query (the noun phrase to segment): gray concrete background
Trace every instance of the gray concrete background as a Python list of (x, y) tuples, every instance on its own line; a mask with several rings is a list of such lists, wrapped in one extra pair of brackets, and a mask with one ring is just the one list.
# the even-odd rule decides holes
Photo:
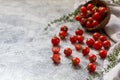
[[(65, 14), (69, 13), (73, 11), (74, 0), (0, 0), (0, 80), (84, 80), (88, 77), (88, 73), (86, 69), (86, 65), (90, 62), (78, 52), (76, 52), (74, 48), (70, 43), (69, 41), (67, 42), (61, 42), (61, 63), (57, 66), (53, 64), (50, 58), (52, 54), (51, 50), (52, 46), (50, 42), (51, 37), (55, 34), (57, 34), (59, 30), (59, 26), (55, 27), (56, 26), (53, 26), (46, 31), (44, 31), (44, 29), (49, 21), (53, 20)], [(81, 62), (80, 67), (77, 68), (77, 69), (73, 67), (70, 63), (70, 59), (64, 57), (63, 50), (64, 48), (70, 46), (73, 50), (73, 56), (76, 56), (81, 58)], [(67, 26), (69, 26), (69, 34), (73, 34), (75, 29), (79, 26), (80, 26), (79, 23), (75, 22), (77, 23), (66, 23)], [(104, 61), (98, 59), (97, 62), (97, 71), (101, 70), (102, 63), (100, 63)], [(84, 33), (85, 37), (85, 39), (89, 37), (92, 35), (88, 33)], [(96, 53), (97, 55), (97, 52), (91, 49), (91, 53)], [(85, 46), (84, 43), (83, 46)]]

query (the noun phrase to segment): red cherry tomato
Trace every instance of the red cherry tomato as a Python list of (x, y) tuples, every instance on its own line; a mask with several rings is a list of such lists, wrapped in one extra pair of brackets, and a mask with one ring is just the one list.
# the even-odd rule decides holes
[(66, 33), (65, 31), (61, 31), (60, 30), (59, 35), (61, 39), (65, 39), (67, 34)]
[(93, 46), (93, 45), (95, 41), (91, 38), (90, 38), (86, 40), (86, 44), (90, 47)]
[(91, 73), (95, 72), (96, 68), (96, 65), (93, 63), (89, 63), (87, 67), (89, 72), (90, 73)]
[(94, 40), (98, 40), (100, 36), (100, 33), (96, 32), (92, 35), (92, 36)]
[(86, 19), (85, 18), (81, 18), (80, 22), (83, 26), (86, 22)]
[(65, 56), (67, 57), (71, 56), (72, 52), (72, 49), (70, 48), (65, 48), (64, 51)]
[(82, 47), (80, 44), (75, 44), (75, 49), (78, 51), (80, 51)]
[(102, 42), (108, 39), (107, 38), (107, 37), (103, 35), (102, 36), (101, 34), (100, 39)]
[(78, 28), (78, 29), (75, 30), (75, 34), (78, 35), (82, 35), (83, 34), (83, 30)]
[(58, 64), (60, 63), (60, 59), (61, 59), (59, 54), (53, 54), (52, 59), (53, 63)]
[(84, 39), (85, 38), (81, 35), (77, 35), (77, 41), (80, 43), (82, 43)]
[(70, 38), (70, 42), (72, 43), (76, 43), (77, 39), (77, 36), (73, 35), (71, 35)]
[(98, 21), (97, 20), (93, 20), (92, 25), (94, 27), (96, 27), (98, 25)]
[(58, 47), (54, 47), (53, 46), (52, 51), (54, 54), (59, 54), (60, 48)]
[(87, 12), (87, 10), (85, 6), (83, 6), (80, 8), (80, 12), (84, 13), (85, 15)]
[(98, 20), (100, 20), (100, 16), (101, 17), (99, 13), (100, 12), (95, 12), (93, 15), (93, 19)]
[(78, 15), (75, 16), (76, 21), (80, 21), (81, 19), (82, 18)]
[(88, 22), (87, 20), (86, 24), (86, 28), (92, 28), (92, 25), (89, 20)]
[(93, 18), (92, 17), (88, 17), (88, 21), (92, 23), (93, 22)]
[(60, 39), (57, 37), (53, 37), (51, 40), (51, 42), (53, 45), (54, 46), (58, 46), (60, 42)]
[(95, 41), (94, 46), (93, 44), (94, 49), (99, 50), (102, 48), (102, 42), (100, 41)]
[(107, 51), (105, 50), (100, 50), (99, 52), (99, 56), (104, 59), (105, 58), (107, 57)]
[(103, 47), (106, 49), (108, 49), (111, 45), (110, 41), (108, 40), (107, 40), (103, 42)]
[(91, 54), (90, 56), (89, 54), (89, 60), (91, 63), (95, 62), (97, 58), (95, 54)]
[(60, 30), (66, 32), (67, 34), (68, 28), (66, 25), (64, 25), (60, 27)]
[(98, 8), (100, 15), (103, 15), (107, 10), (107, 8), (105, 7), (99, 7), (99, 10)]
[(77, 57), (73, 57), (72, 60), (72, 64), (75, 66), (79, 65), (80, 61), (81, 60)]
[(85, 56), (89, 54), (90, 50), (88, 47), (84, 47), (82, 50), (82, 54)]
[(91, 9), (95, 6), (93, 4), (89, 3), (87, 6), (88, 11), (89, 10), (93, 10)]
[(86, 16), (87, 15), (81, 12), (80, 15), (82, 19), (82, 17), (85, 18)]

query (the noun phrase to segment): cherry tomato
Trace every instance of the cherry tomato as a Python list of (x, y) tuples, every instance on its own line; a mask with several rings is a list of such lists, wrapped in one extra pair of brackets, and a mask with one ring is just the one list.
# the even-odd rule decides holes
[(103, 42), (103, 47), (106, 49), (108, 49), (111, 45), (110, 41), (108, 40), (107, 40)]
[(93, 20), (92, 25), (94, 27), (96, 27), (98, 25), (98, 21), (97, 20)]
[(94, 46), (93, 44), (94, 49), (99, 50), (102, 48), (102, 42), (100, 41), (95, 41)]
[(87, 67), (89, 71), (89, 73), (91, 73), (95, 72), (96, 68), (96, 65), (93, 63), (89, 63)]
[(99, 56), (102, 58), (106, 58), (107, 56), (107, 51), (105, 50), (100, 50), (99, 52)]
[(83, 34), (83, 30), (78, 28), (78, 29), (75, 30), (75, 34), (78, 35), (82, 35)]
[(65, 39), (67, 34), (65, 33), (67, 32), (61, 31), (60, 30), (59, 35), (61, 39)]
[(80, 12), (84, 13), (85, 15), (87, 12), (87, 10), (85, 6), (83, 6), (80, 8)]
[(53, 37), (51, 40), (51, 42), (53, 45), (54, 46), (58, 46), (60, 42), (60, 39), (57, 37)]
[(100, 16), (99, 12), (95, 12), (93, 15), (93, 19), (98, 20), (99, 20), (101, 16)]
[(65, 56), (67, 57), (71, 56), (72, 52), (72, 49), (70, 48), (65, 48), (64, 51)]
[(60, 27), (60, 30), (66, 32), (67, 34), (68, 28), (66, 25), (64, 25)]
[(90, 56), (89, 54), (89, 60), (91, 63), (95, 62), (97, 58), (95, 54), (91, 54)]
[(89, 10), (93, 10), (91, 9), (95, 6), (93, 4), (89, 3), (87, 6), (88, 11)]
[(86, 28), (92, 28), (92, 25), (89, 20), (88, 22), (87, 20), (86, 24)]
[(85, 18), (86, 16), (87, 15), (81, 12), (80, 15), (81, 17)]
[(75, 49), (78, 51), (80, 51), (82, 47), (80, 44), (75, 44)]
[(53, 63), (58, 64), (60, 63), (60, 59), (61, 59), (59, 54), (53, 54), (52, 59)]
[(77, 39), (77, 36), (73, 35), (71, 35), (70, 38), (70, 42), (72, 43), (76, 43)]
[(80, 21), (81, 19), (82, 18), (78, 15), (75, 16), (76, 21)]
[(93, 46), (93, 45), (95, 41), (91, 38), (90, 38), (86, 40), (86, 44), (90, 47)]
[(108, 39), (107, 38), (107, 37), (103, 35), (102, 36), (101, 34), (100, 39), (102, 42)]
[(81, 35), (77, 35), (77, 41), (80, 43), (82, 43), (84, 39), (85, 38)]
[(81, 60), (77, 57), (73, 57), (72, 60), (72, 64), (75, 66), (79, 65), (80, 61)]
[(60, 48), (58, 47), (54, 47), (53, 46), (52, 51), (54, 54), (59, 54)]
[(83, 26), (86, 22), (86, 19), (85, 18), (81, 18), (80, 22)]
[(88, 17), (88, 21), (92, 23), (93, 22), (93, 18), (92, 17)]
[(92, 35), (92, 36), (94, 40), (98, 40), (100, 36), (100, 33), (96, 32)]
[(107, 8), (105, 7), (99, 7), (99, 10), (98, 8), (100, 15), (104, 14), (107, 10)]
[(88, 47), (84, 47), (82, 50), (82, 54), (85, 56), (89, 54), (90, 50)]

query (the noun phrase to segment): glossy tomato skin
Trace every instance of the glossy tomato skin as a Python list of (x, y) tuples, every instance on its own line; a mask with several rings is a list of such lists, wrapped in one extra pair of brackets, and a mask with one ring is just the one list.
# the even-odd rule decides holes
[(107, 40), (107, 37), (103, 35), (102, 36), (101, 34), (100, 39), (102, 42)]
[(99, 24), (97, 20), (93, 20), (92, 25), (92, 27), (95, 27)]
[(53, 37), (51, 40), (52, 45), (54, 46), (58, 46), (60, 42), (60, 39), (57, 37)]
[(87, 13), (87, 10), (85, 6), (82, 6), (80, 9), (81, 12), (85, 14)]
[(94, 40), (98, 40), (100, 36), (100, 33), (96, 32), (92, 35), (92, 36)]
[(93, 63), (89, 63), (87, 67), (89, 72), (90, 73), (91, 73), (95, 72), (96, 68), (96, 65)]
[(72, 64), (75, 66), (79, 65), (80, 61), (81, 60), (77, 57), (73, 57), (72, 60)]
[(59, 37), (62, 39), (65, 39), (67, 35), (68, 34), (64, 31), (60, 31), (59, 33)]
[(54, 54), (59, 54), (60, 48), (58, 47), (54, 47), (53, 46), (52, 51)]
[(85, 38), (81, 35), (77, 35), (77, 39), (78, 43), (82, 43), (84, 39)]
[(89, 3), (87, 6), (87, 10), (93, 10), (91, 9), (95, 6), (93, 4)]
[(92, 28), (92, 25), (89, 20), (88, 22), (87, 20), (86, 24), (86, 28)]
[(60, 27), (60, 30), (66, 32), (67, 34), (68, 28), (66, 25), (64, 25)]
[(86, 18), (82, 18), (81, 17), (80, 24), (85, 25), (86, 22)]
[(98, 8), (100, 15), (103, 15), (107, 10), (107, 8), (105, 7), (99, 7), (99, 10)]
[(83, 30), (78, 28), (78, 29), (75, 30), (75, 34), (78, 35), (83, 35)]
[(100, 41), (95, 41), (94, 46), (93, 44), (94, 49), (99, 50), (102, 48), (102, 42)]
[(107, 57), (107, 50), (100, 50), (99, 52), (99, 56), (104, 59), (105, 58)]
[(92, 47), (95, 41), (91, 38), (89, 38), (86, 40), (86, 44), (90, 47)]
[(70, 42), (72, 43), (76, 43), (77, 39), (77, 36), (75, 35), (71, 35), (70, 38)]
[(76, 51), (80, 51), (82, 47), (80, 44), (76, 44), (74, 45), (76, 50)]
[(110, 48), (111, 44), (109, 40), (107, 40), (103, 42), (103, 47), (106, 49)]
[(59, 54), (54, 54), (53, 53), (52, 58), (53, 63), (58, 64), (59, 64), (61, 59)]
[(81, 18), (85, 18), (86, 16), (87, 15), (81, 12), (80, 14)]
[(100, 16), (101, 17), (99, 13), (100, 12), (95, 12), (93, 15), (93, 19), (98, 20), (100, 20)]
[(91, 23), (92, 23), (94, 19), (92, 18), (94, 17), (88, 17), (88, 21)]
[(89, 60), (91, 63), (95, 62), (97, 58), (95, 54), (90, 54), (89, 56)]
[(72, 52), (72, 49), (70, 48), (65, 48), (64, 51), (65, 56), (67, 57), (71, 56)]
[(75, 17), (76, 21), (80, 21), (81, 19), (80, 15), (76, 15)]
[(82, 50), (82, 54), (85, 56), (89, 54), (90, 50), (88, 47), (84, 47)]

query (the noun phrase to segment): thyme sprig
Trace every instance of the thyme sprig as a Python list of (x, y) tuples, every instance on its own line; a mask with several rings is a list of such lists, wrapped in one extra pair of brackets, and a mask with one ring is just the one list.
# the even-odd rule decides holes
[(64, 15), (61, 17), (52, 21), (49, 23), (48, 24), (46, 28), (44, 29), (47, 30), (48, 28), (49, 27), (53, 24), (56, 23), (60, 23), (65, 22), (63, 23), (70, 22), (74, 22), (74, 17), (80, 13), (80, 11), (81, 10), (77, 9), (76, 10), (66, 15)]
[(91, 75), (86, 79), (89, 80), (95, 80), (93, 79), (101, 76), (99, 75), (103, 75), (104, 71), (105, 73), (109, 72), (109, 70), (113, 68), (113, 66), (114, 68), (117, 63), (117, 58), (120, 52), (120, 48), (116, 49), (115, 49), (113, 53), (109, 55), (108, 54), (107, 60), (108, 58), (109, 63), (106, 68), (103, 68), (105, 69), (99, 72), (94, 73), (94, 75), (97, 75), (95, 76)]
[(106, 68), (104, 68), (105, 73), (106, 72), (110, 72), (108, 71), (115, 66), (117, 62), (117, 58), (119, 54), (120, 50), (120, 48), (116, 49), (115, 50), (112, 54), (108, 55), (107, 60), (108, 58), (109, 63)]

